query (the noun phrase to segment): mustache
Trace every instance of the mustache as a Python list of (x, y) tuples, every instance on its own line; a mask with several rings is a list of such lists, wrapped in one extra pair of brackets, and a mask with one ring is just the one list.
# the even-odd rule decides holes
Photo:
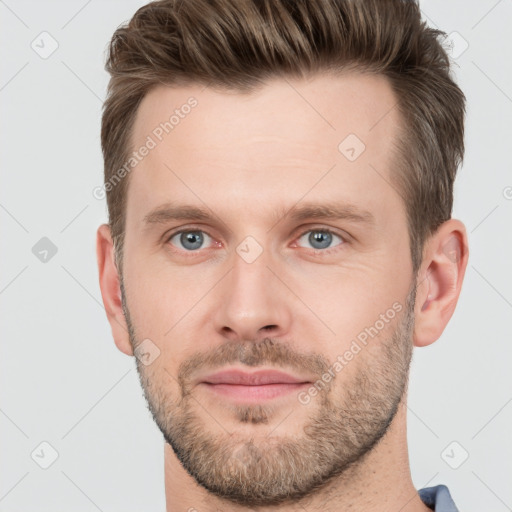
[(179, 366), (177, 379), (184, 395), (188, 393), (189, 383), (195, 372), (204, 367), (217, 367), (235, 363), (240, 363), (250, 367), (259, 366), (266, 364), (274, 366), (287, 366), (300, 373), (306, 372), (311, 373), (319, 377), (329, 369), (329, 363), (323, 354), (316, 353), (302, 354), (297, 352), (286, 342), (278, 341), (273, 338), (268, 337), (256, 342), (252, 341), (239, 342), (230, 340), (205, 353), (198, 353), (185, 360)]

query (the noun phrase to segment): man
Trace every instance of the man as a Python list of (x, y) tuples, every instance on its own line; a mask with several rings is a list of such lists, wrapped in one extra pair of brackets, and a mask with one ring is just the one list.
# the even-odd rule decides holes
[(464, 96), (450, 77), (449, 60), (441, 45), (441, 34), (422, 24), (418, 5), (412, 1), (384, 0), (165, 0), (144, 5), (112, 38), (107, 66), (111, 79), (101, 125), (109, 222), (98, 229), (97, 247), (101, 292), (116, 345), (124, 354), (135, 355), (141, 383), (150, 410), (165, 439), (165, 480), (167, 511), (307, 510), (404, 512), (457, 510), (445, 485), (416, 490), (410, 476), (406, 434), (407, 381), (413, 349), (438, 340), (456, 307), (468, 259), (466, 227), (451, 217), (454, 178), (463, 155)]

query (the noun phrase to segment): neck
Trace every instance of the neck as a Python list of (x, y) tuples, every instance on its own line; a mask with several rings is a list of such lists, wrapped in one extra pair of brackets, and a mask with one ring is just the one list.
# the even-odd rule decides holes
[[(278, 506), (250, 508), (259, 512), (302, 512), (306, 509), (310, 512), (340, 512), (344, 511), (363, 512), (432, 512), (421, 500), (411, 480), (407, 444), (406, 421), (406, 403), (404, 398), (388, 431), (378, 444), (360, 461), (346, 470), (343, 474), (315, 493), (296, 502)], [(227, 512), (246, 512), (249, 508), (229, 502), (211, 494), (205, 489), (197, 484), (181, 465), (170, 446), (166, 443), (164, 448), (165, 474), (166, 512), (176, 512), (185, 510), (205, 512), (213, 512), (220, 510)]]

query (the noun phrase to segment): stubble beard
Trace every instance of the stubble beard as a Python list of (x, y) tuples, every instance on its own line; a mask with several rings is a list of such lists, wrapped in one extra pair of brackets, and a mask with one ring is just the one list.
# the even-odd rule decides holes
[[(322, 355), (304, 355), (293, 352), (289, 346), (269, 338), (256, 342), (237, 343), (229, 341), (208, 354), (197, 354), (180, 365), (177, 379), (164, 371), (156, 377), (137, 359), (137, 369), (148, 408), (165, 439), (186, 471), (209, 492), (224, 500), (249, 507), (276, 505), (295, 502), (313, 494), (344, 474), (350, 468), (361, 463), (387, 432), (406, 393), (412, 350), (415, 291), (414, 287), (410, 292), (403, 312), (392, 335), (386, 339), (371, 340), (380, 345), (378, 350), (365, 358), (357, 356), (358, 371), (351, 375), (350, 381), (343, 380), (343, 371), (306, 406), (297, 401), (294, 407), (310, 407), (312, 412), (298, 437), (283, 436), (283, 425), (293, 420), (295, 409), (291, 410), (276, 434), (277, 418), (283, 415), (272, 404), (238, 405), (230, 404), (229, 409), (238, 426), (247, 424), (247, 434), (229, 432), (204, 400), (200, 403), (191, 388), (189, 376), (206, 363), (241, 363), (248, 366), (273, 365), (287, 365), (321, 375), (330, 365)], [(123, 305), (133, 348), (142, 340), (137, 341), (122, 288)], [(249, 435), (250, 425), (273, 424), (267, 435)], [(173, 395), (174, 380), (178, 381), (180, 396)], [(219, 433), (213, 433), (208, 426), (216, 422), (215, 428)]]

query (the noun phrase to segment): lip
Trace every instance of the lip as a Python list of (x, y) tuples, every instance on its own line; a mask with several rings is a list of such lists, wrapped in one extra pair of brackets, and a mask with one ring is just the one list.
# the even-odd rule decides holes
[(287, 395), (302, 388), (311, 384), (311, 381), (301, 377), (297, 377), (277, 370), (262, 370), (249, 373), (241, 370), (230, 369), (218, 372), (205, 377), (199, 382), (200, 386), (221, 397), (226, 398), (239, 403), (255, 403)]
[(233, 370), (224, 370), (207, 376), (200, 381), (211, 384), (229, 384), (234, 385), (257, 386), (276, 384), (296, 384), (310, 382), (308, 379), (297, 377), (281, 371), (275, 370), (261, 370), (249, 373), (241, 370), (231, 369)]

